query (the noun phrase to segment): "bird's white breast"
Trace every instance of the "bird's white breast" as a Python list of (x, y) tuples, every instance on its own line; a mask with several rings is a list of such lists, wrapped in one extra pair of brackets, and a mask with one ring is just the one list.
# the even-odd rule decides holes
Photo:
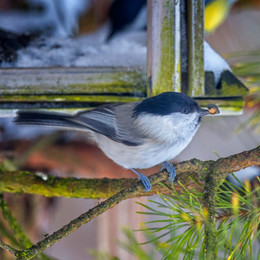
[[(186, 118), (181, 117), (182, 121), (178, 123), (178, 118), (173, 119), (172, 117), (168, 116), (163, 117), (159, 116), (154, 116), (154, 118), (148, 117), (141, 120), (138, 127), (142, 127), (144, 132), (146, 133), (147, 138), (143, 144), (138, 146), (128, 146), (121, 143), (118, 143), (102, 135), (94, 133), (93, 136), (98, 145), (107, 156), (118, 164), (126, 168), (140, 168), (142, 169), (149, 168), (163, 162), (174, 158), (190, 143), (199, 126), (197, 118), (197, 115), (191, 115)], [(176, 124), (172, 123), (176, 121)]]

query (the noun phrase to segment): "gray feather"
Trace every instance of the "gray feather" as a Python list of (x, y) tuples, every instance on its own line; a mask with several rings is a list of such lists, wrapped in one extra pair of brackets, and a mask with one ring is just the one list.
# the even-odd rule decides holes
[(34, 124), (54, 126), (58, 126), (82, 130), (89, 130), (104, 135), (114, 141), (131, 146), (137, 146), (143, 144), (143, 139), (146, 137), (141, 133), (136, 132), (136, 128), (134, 124), (134, 119), (132, 118), (133, 112), (136, 102), (125, 104), (118, 103), (105, 105), (89, 111), (86, 111), (73, 115), (63, 113), (47, 112), (41, 112), (19, 111), (15, 120), (16, 123), (23, 124)]
[(143, 144), (143, 139), (146, 137), (141, 133), (137, 132), (136, 128), (134, 124), (134, 119), (132, 118), (133, 112), (136, 102), (125, 104), (121, 104), (119, 103), (107, 105), (102, 106), (90, 111), (82, 112), (77, 115), (73, 118), (76, 122), (84, 125), (88, 128), (96, 132), (106, 136), (115, 141), (121, 143), (132, 146), (135, 146)]

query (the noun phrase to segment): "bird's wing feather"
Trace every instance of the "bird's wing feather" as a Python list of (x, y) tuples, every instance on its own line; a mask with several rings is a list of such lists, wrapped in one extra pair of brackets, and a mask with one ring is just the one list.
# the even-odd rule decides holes
[[(91, 130), (106, 136), (111, 139), (117, 142), (132, 146), (136, 146), (142, 144), (143, 142), (141, 138), (139, 139), (137, 133), (133, 133), (134, 129), (131, 123), (130, 117), (132, 116), (132, 111), (130, 106), (128, 107), (124, 104), (121, 108), (121, 104), (112, 104), (110, 105), (102, 106), (90, 111), (80, 113), (71, 119), (70, 120), (82, 125)], [(123, 122), (114, 114), (119, 110), (117, 109), (121, 109), (120, 114), (124, 113), (123, 114)], [(130, 128), (128, 125), (125, 124), (130, 124)]]

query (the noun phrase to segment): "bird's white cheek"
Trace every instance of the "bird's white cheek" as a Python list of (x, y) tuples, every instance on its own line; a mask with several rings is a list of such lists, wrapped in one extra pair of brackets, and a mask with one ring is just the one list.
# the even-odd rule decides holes
[(172, 123), (173, 121), (173, 126), (175, 129), (180, 128), (188, 127), (191, 124), (193, 124), (198, 121), (197, 114), (195, 113), (189, 114), (175, 113), (170, 116), (171, 118)]
[(173, 130), (174, 128), (174, 123), (171, 117), (169, 116), (165, 116), (149, 115), (143, 114), (145, 115), (140, 116), (135, 122), (137, 126), (148, 138), (156, 140), (166, 141), (169, 139), (175, 138), (176, 134)]
[(142, 115), (140, 118), (136, 119), (137, 126), (149, 137), (158, 140), (165, 142), (174, 142), (178, 138), (182, 138), (186, 135), (190, 134), (190, 131), (196, 131), (198, 124), (198, 114), (194, 113), (186, 115), (181, 113), (176, 113), (168, 115), (163, 116), (151, 115)]

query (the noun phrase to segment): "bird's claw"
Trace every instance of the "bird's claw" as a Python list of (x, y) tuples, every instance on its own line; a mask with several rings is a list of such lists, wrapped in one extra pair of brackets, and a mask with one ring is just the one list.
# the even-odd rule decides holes
[(147, 193), (151, 188), (152, 186), (148, 178), (148, 177), (134, 169), (130, 169), (138, 175), (138, 181), (139, 179), (142, 183), (145, 189), (144, 189)]
[(174, 166), (168, 162), (166, 161), (162, 163), (162, 166), (161, 171), (164, 170), (166, 170), (168, 172), (169, 176), (169, 180), (172, 184), (173, 183), (176, 176), (176, 172)]
[[(172, 184), (173, 183), (176, 176), (176, 172), (174, 166), (168, 162), (166, 161), (167, 162), (163, 162), (162, 165), (161, 171), (166, 169), (169, 175), (169, 180)], [(134, 169), (130, 169), (138, 175), (138, 181), (139, 179), (142, 183), (144, 187), (146, 192), (148, 192), (151, 188), (152, 187), (150, 182), (148, 178), (148, 177)]]

